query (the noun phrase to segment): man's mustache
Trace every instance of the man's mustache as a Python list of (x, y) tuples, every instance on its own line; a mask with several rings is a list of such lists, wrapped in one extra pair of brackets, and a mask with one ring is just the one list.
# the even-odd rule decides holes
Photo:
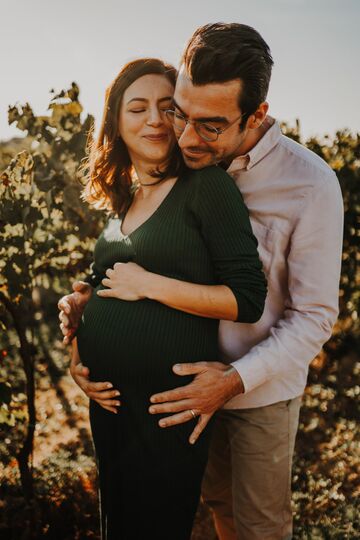
[(202, 147), (196, 146), (198, 147), (189, 147), (181, 148), (182, 151), (188, 151), (193, 152), (214, 154), (215, 153), (214, 150), (208, 147)]

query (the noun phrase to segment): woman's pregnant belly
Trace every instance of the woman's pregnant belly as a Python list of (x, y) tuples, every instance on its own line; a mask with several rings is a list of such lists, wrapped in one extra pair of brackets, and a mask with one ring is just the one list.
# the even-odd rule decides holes
[(191, 377), (179, 377), (172, 372), (172, 366), (176, 363), (218, 360), (218, 321), (195, 316), (175, 310), (164, 305), (147, 299), (133, 302), (129, 302), (111, 298), (102, 298), (96, 295), (96, 289), (85, 309), (77, 334), (79, 353), (83, 364), (90, 368), (90, 379), (101, 381), (109, 380), (114, 384), (120, 384), (122, 389), (143, 389), (147, 392), (158, 392), (188, 383)]

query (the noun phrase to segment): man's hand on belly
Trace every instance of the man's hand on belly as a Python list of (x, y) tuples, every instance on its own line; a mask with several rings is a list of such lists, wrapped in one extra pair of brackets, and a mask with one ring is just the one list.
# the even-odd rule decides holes
[(91, 297), (93, 290), (90, 284), (80, 281), (75, 281), (72, 286), (74, 292), (61, 298), (58, 303), (58, 307), (60, 311), (59, 316), (60, 322), (61, 320), (60, 328), (64, 336), (63, 341), (64, 344), (68, 344), (73, 340), (80, 321), (82, 314), (87, 303)]
[(198, 362), (190, 364), (177, 364), (172, 368), (177, 375), (195, 375), (194, 380), (187, 385), (151, 396), (150, 400), (152, 404), (149, 410), (150, 414), (176, 413), (159, 421), (160, 427), (167, 427), (193, 420), (194, 416), (199, 416), (198, 422), (189, 439), (189, 443), (194, 443), (206, 426), (213, 414), (234, 396), (244, 392), (244, 385), (238, 372), (231, 366), (216, 362)]

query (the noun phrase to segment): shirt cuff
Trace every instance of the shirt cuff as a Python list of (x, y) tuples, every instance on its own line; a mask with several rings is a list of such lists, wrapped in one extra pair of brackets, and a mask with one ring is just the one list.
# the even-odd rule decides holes
[(241, 358), (231, 363), (231, 364), (236, 370), (241, 378), (243, 382), (244, 388), (244, 395), (264, 383), (272, 377), (266, 375), (266, 366), (264, 366), (262, 362), (257, 361), (252, 355), (248, 354)]

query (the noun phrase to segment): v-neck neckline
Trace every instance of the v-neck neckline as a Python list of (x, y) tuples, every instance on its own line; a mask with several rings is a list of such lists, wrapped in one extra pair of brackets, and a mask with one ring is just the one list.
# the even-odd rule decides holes
[(156, 216), (165, 204), (169, 199), (172, 194), (174, 193), (176, 185), (180, 183), (181, 179), (179, 176), (167, 194), (164, 198), (159, 205), (149, 217), (129, 233), (125, 235), (122, 230), (122, 225), (126, 215), (123, 211), (118, 218), (120, 222), (118, 229), (121, 237), (125, 239), (130, 237), (146, 225), (151, 220)]

